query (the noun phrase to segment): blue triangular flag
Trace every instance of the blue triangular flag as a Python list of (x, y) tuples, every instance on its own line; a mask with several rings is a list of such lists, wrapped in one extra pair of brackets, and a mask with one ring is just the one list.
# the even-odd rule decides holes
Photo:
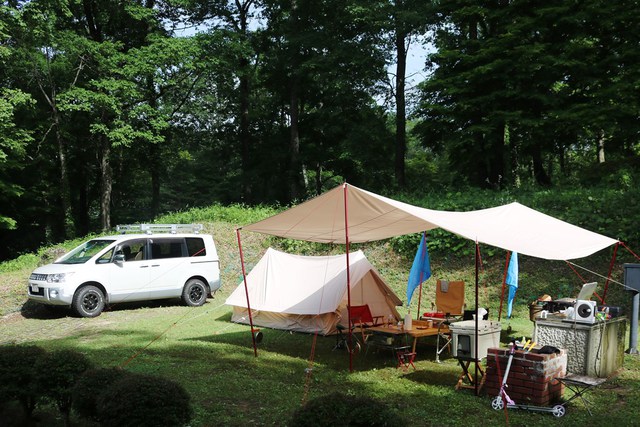
[(518, 286), (518, 261), (517, 252), (513, 252), (511, 256), (507, 272), (506, 280), (505, 281), (509, 288), (508, 300), (507, 311), (507, 317), (510, 318), (511, 317), (513, 301), (515, 297)]
[(410, 271), (407, 287), (407, 305), (409, 305), (415, 289), (424, 281), (431, 277), (430, 261), (426, 241), (426, 234), (423, 232), (419, 246)]

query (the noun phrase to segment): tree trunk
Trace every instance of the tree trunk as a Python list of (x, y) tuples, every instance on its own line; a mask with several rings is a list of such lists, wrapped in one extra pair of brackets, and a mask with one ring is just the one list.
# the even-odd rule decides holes
[[(396, 184), (401, 188), (405, 187), (406, 182), (405, 177), (406, 136), (406, 111), (405, 88), (406, 63), (407, 55), (405, 43), (406, 33), (398, 17), (396, 17), (395, 42), (397, 60), (396, 73), (395, 98), (396, 102), (396, 133), (395, 166), (395, 172)], [(397, 1), (397, 7), (402, 8), (402, 1)]]
[(290, 144), (289, 148), (290, 158), (290, 167), (289, 171), (290, 175), (289, 182), (289, 201), (296, 200), (300, 195), (300, 184), (299, 180), (300, 170), (300, 145), (298, 124), (299, 118), (299, 97), (298, 93), (299, 79), (294, 73), (291, 86), (290, 107)]
[(323, 171), (322, 164), (319, 162), (316, 163), (315, 178), (315, 190), (317, 195), (321, 194), (322, 192), (322, 169)]
[[(242, 184), (242, 195), (244, 202), (251, 203), (252, 199), (252, 189), (249, 171), (251, 170), (250, 157), (251, 145), (249, 125), (250, 127), (249, 116), (250, 101), (249, 61), (245, 56), (240, 59), (239, 85), (240, 107), (240, 127), (239, 131), (241, 150)], [(252, 2), (245, 2), (245, 4), (238, 7), (241, 33), (247, 40), (248, 20), (248, 8)]]
[[(300, 97), (299, 93), (300, 85), (300, 78), (297, 68), (299, 65), (299, 61), (294, 59), (291, 65), (290, 109), (290, 118), (289, 169), (289, 202), (298, 199), (301, 194), (300, 173), (301, 175), (300, 158), (299, 120), (300, 108)], [(297, 19), (297, 4), (296, 0), (291, 0), (291, 15), (290, 13), (291, 28), (295, 30)], [(295, 53), (293, 57), (298, 57)]]
[[(57, 153), (59, 165), (59, 180), (58, 185), (60, 209), (56, 217), (56, 221), (60, 223), (54, 226), (55, 239), (66, 239), (72, 237), (75, 233), (71, 211), (71, 204), (70, 187), (68, 175), (67, 149), (65, 140), (61, 132), (61, 120), (60, 113), (57, 107), (57, 90), (54, 84), (49, 86), (49, 92), (45, 91), (45, 82), (53, 81), (51, 74), (51, 64), (47, 67), (49, 75), (42, 79), (39, 77), (39, 73), (35, 73), (40, 90), (51, 110), (52, 124), (50, 130), (54, 128), (57, 147)], [(79, 70), (83, 69), (81, 64)]]
[(162, 163), (160, 151), (160, 148), (157, 143), (150, 143), (150, 165), (151, 187), (152, 200), (151, 201), (151, 218), (155, 218), (160, 212), (160, 201), (161, 175)]
[(597, 159), (599, 164), (605, 163), (605, 143), (606, 139), (604, 130), (600, 130), (597, 143)]
[(111, 147), (110, 143), (106, 137), (100, 136), (100, 143), (101, 147), (100, 154), (101, 186), (100, 213), (102, 231), (108, 231), (111, 227), (110, 209), (111, 205), (112, 183), (112, 172), (110, 162), (110, 155)]
[(68, 169), (66, 151), (66, 143), (60, 131), (60, 119), (56, 108), (54, 106), (54, 125), (57, 131), (55, 131), (58, 149), (58, 154), (60, 166), (60, 177), (59, 188), (60, 194), (62, 230), (64, 230), (64, 238), (66, 239), (75, 235), (75, 228), (72, 214), (71, 213), (71, 204), (70, 187), (68, 175)]
[(551, 185), (551, 180), (544, 168), (544, 164), (539, 146), (534, 145), (532, 153), (533, 173), (536, 181), (539, 185), (547, 187)]
[(503, 185), (505, 157), (505, 126), (503, 122), (496, 127), (495, 136), (491, 142), (491, 148), (489, 178), (493, 187), (500, 189)]

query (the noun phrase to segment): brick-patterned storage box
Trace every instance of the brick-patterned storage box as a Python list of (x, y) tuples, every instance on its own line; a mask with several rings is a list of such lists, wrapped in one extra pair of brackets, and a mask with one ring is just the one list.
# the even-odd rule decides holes
[[(561, 349), (559, 354), (539, 354), (537, 348), (527, 352), (517, 349), (514, 355), (507, 381), (507, 394), (518, 404), (526, 404), (538, 406), (548, 406), (559, 401), (562, 397), (564, 392), (564, 385), (554, 378), (566, 376), (567, 360), (567, 353)], [(490, 348), (486, 359), (487, 365), (484, 389), (489, 396), (493, 397), (498, 395), (502, 379), (505, 373), (509, 356), (509, 349), (497, 348)]]

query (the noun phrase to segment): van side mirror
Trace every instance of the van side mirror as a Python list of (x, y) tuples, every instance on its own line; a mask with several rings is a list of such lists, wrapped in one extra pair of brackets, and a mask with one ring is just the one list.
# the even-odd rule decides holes
[(123, 263), (125, 260), (125, 255), (121, 253), (118, 253), (114, 255), (114, 262), (119, 263)]

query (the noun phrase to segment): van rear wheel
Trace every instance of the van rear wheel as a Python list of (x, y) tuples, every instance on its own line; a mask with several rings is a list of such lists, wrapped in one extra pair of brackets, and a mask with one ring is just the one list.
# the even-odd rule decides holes
[(72, 301), (72, 308), (75, 313), (81, 317), (96, 317), (100, 315), (104, 308), (105, 304), (105, 299), (104, 295), (100, 289), (92, 285), (88, 285), (77, 290)]
[(197, 279), (188, 280), (183, 289), (182, 295), (182, 299), (185, 304), (189, 306), (202, 306), (206, 302), (208, 291), (207, 287), (201, 280)]

